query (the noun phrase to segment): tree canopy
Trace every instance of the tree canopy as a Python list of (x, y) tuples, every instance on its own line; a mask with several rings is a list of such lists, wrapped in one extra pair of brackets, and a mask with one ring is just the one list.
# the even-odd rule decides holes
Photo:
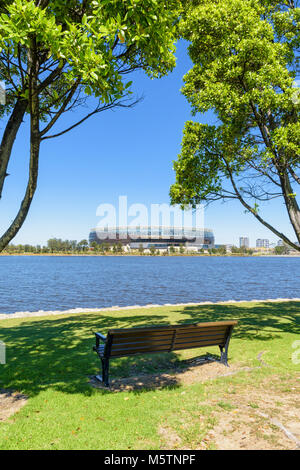
[[(129, 73), (141, 68), (150, 77), (160, 77), (175, 67), (174, 45), (177, 35), (176, 25), (178, 20), (179, 0), (43, 0), (9, 0), (0, 2), (0, 79), (6, 84), (6, 106), (0, 106), (0, 115), (6, 122), (0, 145), (0, 199), (2, 194), (14, 142), (24, 118), (28, 114), (30, 121), (30, 147), (28, 184), (19, 210), (12, 224), (0, 239), (0, 252), (16, 234), (26, 218), (37, 185), (40, 144), (45, 140), (63, 135), (97, 113), (119, 106), (130, 106), (134, 101), (130, 95), (131, 82), (127, 77)], [(65, 113), (86, 103), (89, 97), (98, 103), (77, 122), (65, 129), (53, 132), (53, 128)]]
[(300, 94), (296, 86), (299, 78), (300, 14), (299, 2), (292, 0), (186, 0), (181, 29), (183, 37), (190, 42), (189, 53), (194, 65), (184, 78), (183, 94), (191, 105), (194, 116), (213, 110), (217, 120), (213, 126), (192, 120), (185, 124), (181, 153), (174, 165), (176, 180), (170, 191), (172, 203), (197, 205), (200, 201), (208, 204), (215, 201), (238, 199), (246, 209), (260, 222), (295, 249), (300, 249), (287, 235), (282, 233), (279, 218), (276, 225), (270, 223), (263, 213), (264, 203), (278, 198), (282, 199), (298, 242), (300, 242), (300, 214), (296, 189), (300, 183), (300, 126), (299, 122)]

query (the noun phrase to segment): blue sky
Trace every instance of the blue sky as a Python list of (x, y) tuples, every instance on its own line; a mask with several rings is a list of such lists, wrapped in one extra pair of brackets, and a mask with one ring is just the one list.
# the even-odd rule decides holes
[[(129, 204), (139, 203), (147, 205), (169, 203), (169, 188), (175, 178), (172, 164), (180, 150), (184, 122), (191, 118), (190, 107), (180, 92), (183, 76), (191, 67), (185, 44), (181, 41), (177, 50), (177, 67), (169, 76), (158, 80), (151, 80), (140, 71), (131, 76), (134, 82), (134, 92), (145, 98), (132, 109), (121, 109), (106, 112), (92, 118), (76, 129), (61, 137), (43, 142), (41, 149), (40, 168), (38, 188), (27, 219), (13, 243), (45, 244), (48, 239), (53, 237), (80, 240), (88, 237), (90, 228), (95, 227), (100, 219), (96, 216), (96, 208), (103, 203), (117, 204), (119, 196), (127, 195)], [(250, 214), (245, 214), (242, 206), (237, 201), (224, 204), (216, 203), (205, 210), (205, 226), (214, 230), (217, 243), (233, 243), (237, 245), (240, 236), (249, 236), (251, 245), (255, 244), (256, 238), (268, 238), (272, 241), (278, 241), (276, 237), (255, 220)], [(14, 217), (24, 194), (28, 169), (28, 126), (25, 122), (16, 142), (1, 202), (1, 214), (0, 229), (2, 234)], [(294, 239), (282, 202), (274, 202), (266, 207), (267, 219)], [(56, 129), (60, 129), (76, 120), (77, 113), (68, 116)], [(197, 121), (213, 123), (215, 119), (212, 114), (197, 117)]]

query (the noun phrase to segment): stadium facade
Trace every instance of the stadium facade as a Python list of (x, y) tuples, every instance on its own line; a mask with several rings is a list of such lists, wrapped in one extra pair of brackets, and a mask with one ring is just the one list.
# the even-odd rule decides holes
[(153, 247), (157, 249), (167, 249), (172, 246), (175, 247), (184, 246), (196, 249), (209, 249), (214, 248), (215, 242), (213, 231), (209, 229), (186, 228), (166, 227), (133, 227), (108, 227), (92, 229), (89, 236), (90, 243), (95, 242), (99, 244), (105, 243), (110, 245), (121, 244), (132, 249), (137, 249), (142, 246), (145, 250)]

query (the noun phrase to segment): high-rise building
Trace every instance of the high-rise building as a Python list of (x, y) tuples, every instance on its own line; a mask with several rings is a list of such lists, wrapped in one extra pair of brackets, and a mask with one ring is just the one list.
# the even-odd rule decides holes
[(269, 249), (270, 245), (269, 239), (257, 239), (256, 242), (256, 247), (259, 248), (265, 248)]
[(249, 248), (249, 238), (247, 237), (240, 237), (239, 242), (240, 249), (241, 248)]

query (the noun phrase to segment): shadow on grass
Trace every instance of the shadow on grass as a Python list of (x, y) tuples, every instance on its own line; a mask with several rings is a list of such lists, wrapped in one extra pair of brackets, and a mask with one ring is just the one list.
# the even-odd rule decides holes
[[(196, 322), (203, 321), (238, 320), (238, 324), (234, 329), (234, 337), (251, 341), (255, 340), (266, 341), (280, 337), (282, 333), (300, 334), (300, 302), (256, 303), (222, 305), (192, 306), (183, 307), (182, 314), (188, 317), (188, 321)], [(187, 323), (187, 320), (179, 320), (179, 324)]]
[[(7, 364), (0, 367), (0, 388), (17, 390), (32, 396), (44, 390), (50, 389), (73, 394), (78, 393), (90, 395), (96, 392), (88, 385), (88, 377), (99, 372), (100, 361), (92, 350), (94, 343), (94, 331), (106, 332), (110, 328), (122, 328), (168, 324), (177, 324), (236, 319), (240, 322), (235, 329), (233, 337), (245, 340), (262, 340), (267, 341), (280, 336), (283, 333), (300, 333), (300, 302), (263, 304), (186, 306), (180, 309), (169, 307), (167, 312), (156, 313), (155, 309), (141, 311), (143, 315), (130, 314), (122, 316), (103, 314), (85, 314), (77, 316), (41, 319), (21, 322), (18, 326), (0, 328), (0, 340), (5, 341), (7, 354)], [(119, 378), (147, 374), (157, 374), (173, 368), (176, 372), (187, 365), (174, 353), (135, 356), (111, 360), (111, 376)], [(195, 356), (199, 356), (199, 352), (204, 350), (195, 350)], [(100, 390), (95, 393), (108, 393)]]
[[(199, 373), (204, 365), (212, 364), (212, 363), (218, 367), (216, 375), (220, 374), (220, 369), (224, 375), (228, 372), (228, 368), (224, 364), (220, 363), (220, 356), (206, 352), (200, 356), (194, 357), (190, 359), (184, 359), (179, 362), (176, 358), (173, 363), (166, 364), (162, 372), (153, 374), (147, 373), (132, 374), (123, 378), (112, 378), (110, 381), (109, 387), (105, 387), (103, 383), (94, 376), (90, 376), (89, 384), (96, 389), (108, 392), (116, 392), (129, 391), (136, 395), (149, 391), (160, 389), (165, 389), (172, 390), (178, 388), (182, 385), (179, 374), (184, 374), (188, 372), (193, 372), (193, 369), (197, 369), (198, 373), (197, 377), (199, 378)], [(208, 376), (206, 369), (205, 378), (206, 380)], [(148, 363), (150, 359), (148, 354)]]
[[(0, 339), (6, 343), (6, 365), (0, 365), (0, 388), (19, 390), (31, 396), (50, 388), (68, 393), (80, 393), (91, 394), (90, 388), (87, 384), (87, 376), (99, 372), (100, 362), (92, 349), (95, 343), (93, 332), (100, 331), (104, 333), (109, 329), (117, 326), (125, 328), (132, 326), (163, 324), (165, 317), (161, 315), (135, 315), (114, 317), (107, 315), (83, 314), (82, 316), (62, 317), (56, 317), (22, 322), (17, 326), (2, 328), (0, 322)], [(125, 377), (138, 362), (138, 369), (144, 371), (144, 358), (143, 356), (139, 362), (133, 358), (123, 358), (116, 360), (112, 366), (112, 372)], [(161, 362), (162, 367), (168, 358), (164, 358)]]

